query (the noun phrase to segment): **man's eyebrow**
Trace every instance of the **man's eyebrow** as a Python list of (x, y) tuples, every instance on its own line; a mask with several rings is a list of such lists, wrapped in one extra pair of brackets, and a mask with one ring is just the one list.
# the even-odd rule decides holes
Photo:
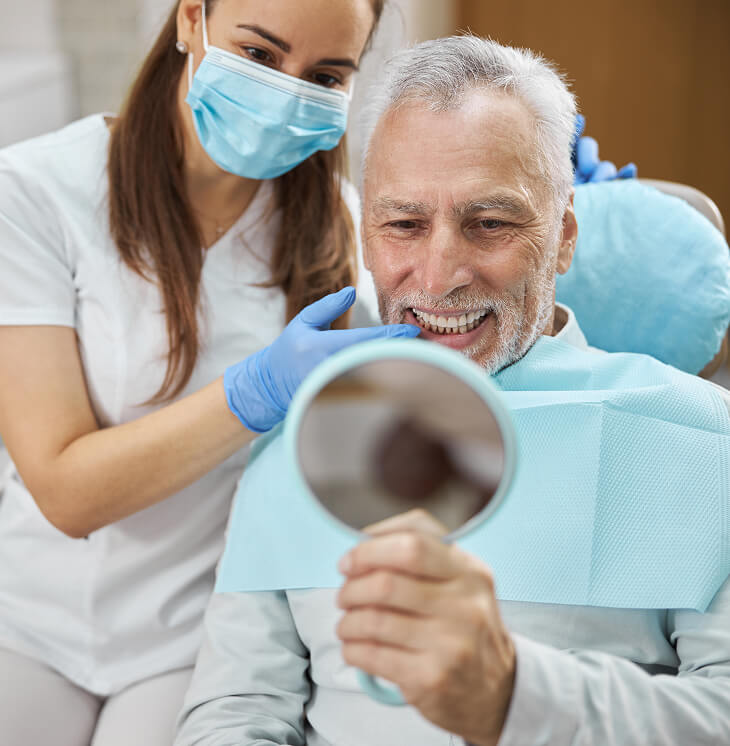
[(517, 198), (506, 195), (497, 195), (482, 199), (474, 200), (454, 206), (453, 211), (456, 216), (462, 218), (479, 211), (496, 210), (517, 216), (525, 214), (529, 209), (527, 204)]
[(372, 210), (379, 212), (396, 212), (406, 214), (427, 214), (433, 211), (431, 207), (426, 203), (422, 202), (406, 202), (388, 197), (381, 197), (373, 201)]
[(256, 25), (242, 24), (238, 24), (237, 27), (251, 31), (278, 47), (286, 53), (291, 53), (291, 45), (276, 36), (262, 27)]

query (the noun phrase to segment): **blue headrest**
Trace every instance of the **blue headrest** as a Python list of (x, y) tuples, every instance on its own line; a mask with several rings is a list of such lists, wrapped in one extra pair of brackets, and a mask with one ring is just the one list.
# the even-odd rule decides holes
[(684, 371), (697, 373), (716, 355), (730, 323), (730, 252), (723, 236), (706, 218), (684, 201), (632, 180), (579, 185), (575, 191), (575, 208), (579, 233), (574, 260), (568, 272), (557, 277), (556, 299), (572, 308), (590, 345), (609, 351), (645, 353)]

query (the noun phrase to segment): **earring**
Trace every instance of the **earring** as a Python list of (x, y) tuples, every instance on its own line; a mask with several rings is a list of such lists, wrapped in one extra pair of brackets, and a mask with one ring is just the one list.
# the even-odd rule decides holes
[(178, 52), (182, 54), (187, 54), (189, 50), (188, 49), (188, 45), (184, 41), (180, 40), (178, 42), (177, 40), (175, 47)]

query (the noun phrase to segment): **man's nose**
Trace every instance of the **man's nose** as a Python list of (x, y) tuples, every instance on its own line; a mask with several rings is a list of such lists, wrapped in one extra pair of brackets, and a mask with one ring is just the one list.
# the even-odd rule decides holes
[(470, 285), (474, 281), (473, 259), (472, 255), (473, 247), (468, 247), (462, 234), (444, 226), (430, 232), (423, 244), (417, 272), (420, 288), (433, 297), (439, 298), (449, 295), (453, 290)]

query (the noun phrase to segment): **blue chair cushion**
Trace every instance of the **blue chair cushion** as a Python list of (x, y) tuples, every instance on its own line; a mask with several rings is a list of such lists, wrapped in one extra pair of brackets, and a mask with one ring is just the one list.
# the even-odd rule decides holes
[(579, 233), (574, 260), (568, 272), (557, 277), (556, 298), (573, 309), (589, 344), (607, 351), (645, 353), (686, 372), (697, 373), (716, 355), (730, 323), (730, 252), (723, 236), (707, 219), (685, 201), (633, 180), (580, 184), (575, 191), (575, 207)]

